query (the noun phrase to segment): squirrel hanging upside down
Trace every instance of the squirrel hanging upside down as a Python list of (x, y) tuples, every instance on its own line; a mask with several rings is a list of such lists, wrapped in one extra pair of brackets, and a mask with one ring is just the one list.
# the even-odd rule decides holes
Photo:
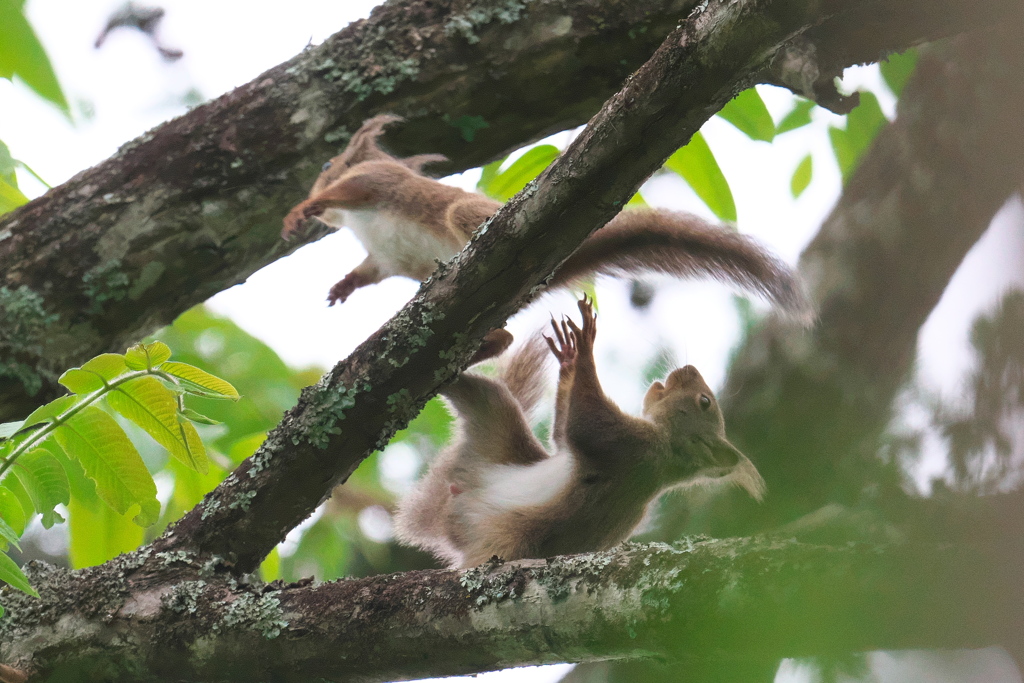
[[(378, 139), (387, 125), (401, 120), (398, 116), (380, 115), (367, 120), (353, 136), (344, 152), (325, 164), (308, 197), (285, 216), (282, 236), (286, 239), (300, 230), (303, 220), (313, 217), (334, 228), (350, 227), (369, 254), (364, 261), (331, 288), (328, 297), (330, 305), (345, 301), (356, 289), (399, 275), (422, 281), (431, 275), (438, 261), (448, 261), (468, 243), (474, 231), (502, 205), (494, 200), (439, 182), (420, 173), (425, 164), (445, 160), (444, 156), (428, 154), (399, 159), (379, 149)], [(548, 287), (564, 287), (585, 276), (600, 274), (634, 274), (650, 270), (682, 277), (705, 276), (732, 283), (761, 295), (796, 317), (808, 321), (812, 310), (797, 279), (789, 267), (751, 239), (686, 213), (649, 209), (625, 210), (589, 236), (555, 272)]]
[(454, 568), (476, 566), (495, 555), (507, 561), (607, 549), (628, 538), (644, 517), (648, 505), (666, 490), (715, 481), (732, 482), (760, 501), (766, 486), (753, 464), (726, 439), (723, 418), (713, 394), (696, 369), (689, 365), (672, 371), (664, 382), (653, 382), (643, 401), (643, 419), (627, 415), (604, 395), (596, 373), (593, 351), (597, 323), (590, 302), (585, 298), (579, 302), (582, 327), (569, 320), (553, 325), (555, 337), (545, 339), (560, 364), (552, 437), (554, 452), (550, 454), (532, 433), (526, 418), (542, 391), (541, 365), (546, 350), (538, 343), (529, 344), (517, 353), (498, 380), (467, 372), (441, 390), (457, 415), (457, 434), (453, 444), (432, 462), (428, 472), (399, 506), (396, 519), (397, 537), (404, 543), (430, 551)]

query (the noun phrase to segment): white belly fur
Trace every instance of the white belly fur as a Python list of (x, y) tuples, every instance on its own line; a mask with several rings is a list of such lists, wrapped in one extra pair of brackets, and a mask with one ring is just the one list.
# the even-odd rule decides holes
[(480, 488), (465, 492), (458, 502), (469, 519), (475, 524), (484, 523), (489, 516), (501, 514), (511, 509), (541, 506), (557, 498), (570, 483), (575, 467), (571, 454), (561, 452), (533, 465), (490, 465), (480, 471)]
[(383, 276), (401, 275), (415, 279), (425, 279), (435, 268), (434, 261), (447, 261), (458, 251), (417, 224), (391, 212), (376, 210), (349, 210), (331, 209), (325, 212), (324, 221), (332, 225), (343, 225), (350, 228), (379, 266)]

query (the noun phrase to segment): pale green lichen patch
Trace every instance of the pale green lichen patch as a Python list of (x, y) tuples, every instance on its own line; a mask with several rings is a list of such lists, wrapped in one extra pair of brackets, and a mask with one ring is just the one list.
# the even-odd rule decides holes
[(257, 597), (250, 593), (243, 593), (234, 600), (228, 604), (225, 614), (220, 623), (213, 626), (216, 631), (222, 628), (245, 628), (257, 632), (267, 639), (273, 639), (280, 635), (281, 631), (288, 626), (279, 600), (276, 596), (279, 591), (271, 591)]
[(257, 450), (257, 451), (249, 460), (250, 465), (248, 471), (249, 478), (254, 478), (257, 474), (267, 468), (274, 455), (274, 450), (266, 443)]
[(174, 585), (169, 593), (164, 595), (161, 601), (163, 608), (179, 614), (196, 614), (203, 592), (207, 585), (207, 581), (199, 580), (185, 581)]
[(394, 55), (376, 54), (374, 68), (367, 70), (352, 70), (341, 68), (333, 59), (329, 58), (314, 66), (313, 70), (322, 75), (327, 81), (337, 82), (354, 95), (357, 102), (364, 100), (374, 94), (387, 95), (391, 93), (404, 81), (415, 79), (420, 73), (419, 60), (412, 58), (396, 59)]
[(191, 564), (192, 560), (191, 554), (185, 551), (173, 551), (171, 552), (163, 552), (157, 553), (155, 557), (160, 560), (161, 564), (165, 566), (170, 566), (176, 563), (182, 563), (187, 565)]
[(202, 520), (206, 520), (210, 516), (216, 513), (220, 506), (220, 501), (212, 498), (209, 498), (201, 503), (203, 510), (201, 517)]
[(481, 2), (466, 12), (453, 15), (451, 19), (445, 24), (445, 34), (451, 36), (462, 36), (469, 44), (476, 44), (481, 40), (477, 32), (479, 28), (495, 21), (504, 24), (510, 24), (520, 19), (522, 13), (532, 0), (492, 0), (488, 2)]
[(127, 296), (131, 280), (127, 274), (121, 269), (122, 264), (120, 259), (112, 259), (94, 267), (85, 273), (82, 278), (83, 286), (83, 291), (90, 303), (89, 312), (93, 314), (102, 313), (107, 302), (124, 300)]
[(14, 290), (0, 286), (0, 319), (3, 323), (0, 327), (0, 377), (11, 377), (18, 380), (30, 396), (34, 396), (42, 388), (42, 378), (32, 366), (18, 359), (19, 356), (31, 358), (41, 356), (47, 334), (60, 317), (56, 314), (48, 313), (42, 296), (25, 285)]
[[(370, 391), (370, 385), (364, 384), (361, 391), (358, 386), (349, 388), (342, 384), (332, 387), (326, 375), (312, 389), (309, 399), (311, 416), (305, 420), (305, 427), (301, 432), (309, 442), (317, 448), (324, 449), (328, 446), (331, 436), (341, 435), (341, 427), (337, 424), (345, 419), (345, 412), (354, 405), (357, 394)], [(293, 439), (293, 444), (298, 445), (301, 433), (297, 432)]]
[(257, 496), (257, 491), (253, 490), (253, 491), (242, 492), (237, 495), (232, 502), (228, 504), (228, 509), (240, 509), (243, 511), (248, 511), (252, 501)]

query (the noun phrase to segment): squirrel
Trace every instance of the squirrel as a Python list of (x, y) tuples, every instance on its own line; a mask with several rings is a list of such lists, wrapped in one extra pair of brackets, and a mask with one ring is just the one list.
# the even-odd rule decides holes
[[(399, 275), (422, 281), (431, 275), (438, 261), (448, 261), (468, 243), (474, 231), (502, 205), (489, 198), (438, 182), (422, 174), (424, 165), (447, 160), (443, 155), (428, 154), (399, 159), (382, 150), (377, 141), (387, 125), (402, 120), (396, 115), (379, 115), (367, 120), (351, 139), (343, 153), (326, 162), (307, 199), (294, 207), (284, 219), (283, 239), (299, 231), (303, 221), (314, 216), (332, 228), (350, 227), (368, 252), (366, 259), (329, 290), (329, 305), (345, 301), (356, 289)], [(760, 294), (804, 322), (811, 320), (811, 308), (796, 277), (789, 267), (751, 239), (686, 213), (649, 209), (626, 210), (589, 236), (554, 273), (548, 287), (565, 287), (586, 276), (600, 274), (632, 274), (649, 270), (683, 277), (706, 276), (731, 283)]]
[(425, 476), (399, 505), (396, 517), (396, 537), (402, 542), (431, 552), (454, 568), (477, 566), (495, 555), (507, 561), (607, 549), (628, 538), (641, 522), (650, 503), (666, 490), (714, 481), (728, 481), (745, 489), (760, 501), (766, 486), (753, 464), (726, 439), (723, 418), (714, 395), (696, 369), (689, 365), (672, 371), (663, 382), (653, 382), (644, 399), (642, 419), (625, 414), (603, 393), (592, 356), (597, 324), (591, 303), (585, 296), (577, 303), (583, 319), (581, 328), (570, 319), (552, 323), (554, 337), (543, 337), (560, 364), (552, 433), (554, 452), (549, 453), (531, 431), (526, 418), (542, 393), (541, 366), (547, 352), (538, 338), (517, 353), (498, 380), (467, 372), (441, 390), (457, 416), (458, 431), (454, 443), (434, 460)]

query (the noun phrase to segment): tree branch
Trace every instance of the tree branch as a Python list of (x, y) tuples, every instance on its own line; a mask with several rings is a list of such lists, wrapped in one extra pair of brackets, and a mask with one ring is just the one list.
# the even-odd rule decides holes
[[(63, 668), (111, 679), (200, 681), (309, 680), (377, 681), (470, 673), (519, 665), (629, 657), (679, 661), (688, 669), (710, 659), (739, 662), (876, 649), (978, 647), (1011, 638), (1024, 614), (1024, 586), (1002, 563), (1019, 558), (1020, 538), (1011, 541), (1015, 554), (981, 545), (813, 546), (791, 540), (747, 539), (682, 541), (673, 546), (627, 544), (609, 552), (505, 564), (497, 561), (466, 571), (423, 571), (314, 585), (240, 585), (227, 581), (183, 552), (145, 558), (149, 550), (136, 551), (102, 567), (72, 572), (36, 565), (30, 574), (42, 597), (38, 601), (8, 589), (0, 594), (9, 613), (0, 623), (0, 659), (40, 681)], [(142, 561), (161, 570), (157, 576), (123, 577)]]
[[(698, 3), (693, 0), (638, 0), (625, 5), (610, 0), (509, 2), (500, 10), (484, 0), (457, 3), (391, 0), (364, 20), (235, 90), (124, 145), (118, 154), (0, 220), (0, 312), (18, 328), (0, 330), (0, 421), (14, 419), (61, 392), (54, 379), (64, 369), (103, 351), (119, 351), (218, 291), (243, 281), (254, 271), (299, 246), (278, 240), (279, 219), (306, 191), (320, 166), (367, 116), (385, 110), (405, 115), (409, 123), (386, 139), (400, 153), (443, 152), (454, 160), (447, 171), (475, 166), (542, 136), (584, 123), (621, 82)], [(811, 33), (819, 43), (815, 68), (824, 82), (845, 65), (875, 59), (881, 54), (994, 20), (1006, 0), (965, 3), (961, 0), (861, 0), (841, 9), (866, 27), (861, 35), (840, 22), (821, 21)], [(772, 11), (791, 12), (785, 3), (775, 2)]]

